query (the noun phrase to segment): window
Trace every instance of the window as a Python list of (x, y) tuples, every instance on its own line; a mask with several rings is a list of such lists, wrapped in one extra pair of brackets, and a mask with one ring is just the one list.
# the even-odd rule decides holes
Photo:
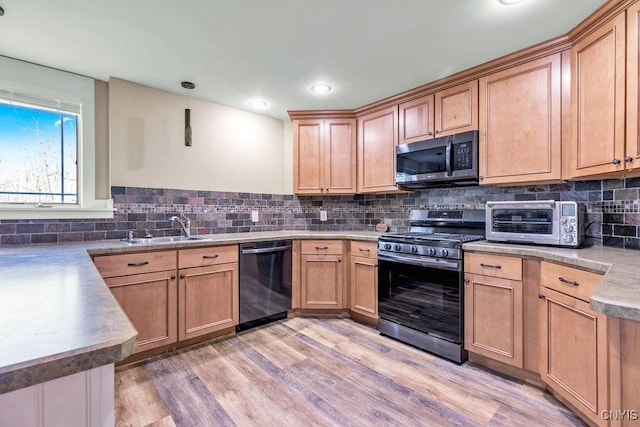
[[(109, 218), (113, 217), (113, 201), (109, 198), (100, 199), (96, 197), (96, 182), (99, 192), (107, 197), (109, 192), (108, 165), (108, 154), (103, 146), (101, 159), (96, 159), (96, 82), (90, 78), (0, 56), (0, 219)], [(101, 107), (107, 105), (106, 91), (101, 89), (99, 101)], [(107, 175), (96, 176), (98, 161), (101, 170), (107, 170)], [(102, 118), (100, 123), (106, 123), (106, 119)], [(107, 141), (102, 134), (101, 141)]]
[(54, 111), (33, 106), (13, 104), (0, 100), (0, 203), (68, 203), (77, 204), (77, 151), (79, 114)]

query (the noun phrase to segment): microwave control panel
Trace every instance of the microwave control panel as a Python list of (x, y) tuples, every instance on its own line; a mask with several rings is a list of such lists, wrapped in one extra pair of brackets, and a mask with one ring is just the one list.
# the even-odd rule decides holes
[(458, 170), (473, 169), (472, 160), (473, 156), (472, 149), (472, 143), (466, 142), (462, 143), (453, 144), (453, 154), (454, 164), (453, 169)]

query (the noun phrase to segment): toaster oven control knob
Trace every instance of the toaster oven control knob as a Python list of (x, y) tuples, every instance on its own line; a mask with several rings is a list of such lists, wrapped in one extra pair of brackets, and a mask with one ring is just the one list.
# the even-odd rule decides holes
[(397, 244), (396, 244), (394, 248), (395, 251), (400, 251), (402, 249), (401, 245)]
[(411, 249), (411, 253), (413, 254), (417, 254), (418, 252), (418, 248), (416, 246), (412, 246)]
[(569, 243), (573, 242), (574, 238), (574, 237), (570, 235), (568, 235), (564, 236), (564, 238), (565, 242)]
[(384, 249), (386, 250), (390, 250), (391, 248), (391, 244), (387, 243), (384, 244)]
[(563, 217), (561, 221), (562, 224), (566, 224), (568, 220), (566, 217)]
[(571, 233), (574, 229), (573, 225), (569, 225), (571, 224), (564, 226), (564, 228), (563, 228), (565, 233)]

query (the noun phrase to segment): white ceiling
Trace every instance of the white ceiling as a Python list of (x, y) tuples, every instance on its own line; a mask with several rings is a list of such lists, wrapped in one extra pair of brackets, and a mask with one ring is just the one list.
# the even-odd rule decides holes
[[(259, 114), (285, 119), (287, 110), (312, 109), (347, 109), (356, 108), (565, 33), (602, 5), (607, 0), (531, 0), (507, 7), (494, 0), (173, 0), (0, 0), (6, 14), (0, 18), (0, 54), (105, 80), (112, 76), (183, 94), (188, 92), (179, 85), (184, 80), (195, 82), (196, 88), (188, 95), (247, 110), (250, 98), (262, 98), (270, 105)], [(309, 89), (311, 83), (329, 82), (335, 89), (325, 96), (313, 95)]]

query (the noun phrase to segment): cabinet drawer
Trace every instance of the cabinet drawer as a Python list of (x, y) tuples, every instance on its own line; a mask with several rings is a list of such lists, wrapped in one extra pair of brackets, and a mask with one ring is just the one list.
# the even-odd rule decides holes
[(353, 256), (373, 259), (377, 258), (377, 243), (369, 242), (365, 242), (352, 241), (350, 244), (351, 255)]
[(93, 261), (97, 268), (103, 278), (114, 277), (136, 274), (171, 270), (175, 270), (177, 265), (176, 251), (159, 251), (157, 252), (143, 252), (114, 255), (95, 256)]
[(501, 255), (497, 255), (485, 253), (465, 253), (465, 272), (513, 280), (522, 281), (522, 259), (517, 257), (510, 257)]
[(565, 294), (588, 302), (595, 290), (596, 286), (601, 282), (603, 275), (545, 261), (541, 261), (541, 285)]
[(330, 254), (335, 255), (341, 255), (343, 247), (341, 240), (306, 240), (301, 243), (301, 254), (324, 255)]
[(221, 264), (234, 262), (238, 262), (238, 245), (230, 245), (228, 246), (218, 246), (187, 249), (182, 249), (178, 251), (178, 264), (180, 269), (194, 267), (198, 267)]

